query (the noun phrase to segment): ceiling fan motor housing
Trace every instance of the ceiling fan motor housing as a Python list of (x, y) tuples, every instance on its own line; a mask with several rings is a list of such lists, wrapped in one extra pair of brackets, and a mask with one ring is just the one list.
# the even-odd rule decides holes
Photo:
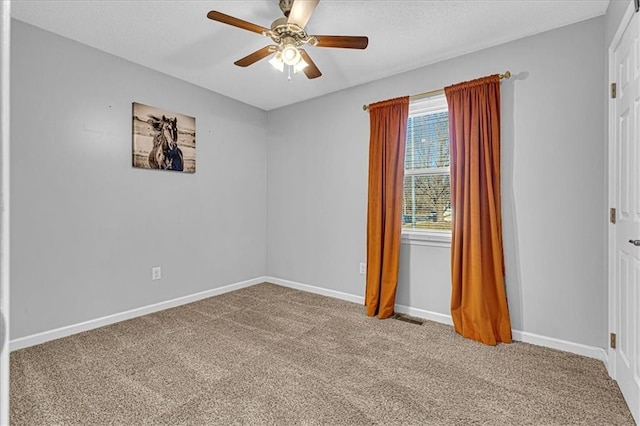
[(313, 44), (315, 37), (309, 37), (304, 30), (297, 25), (288, 22), (287, 18), (283, 17), (275, 20), (272, 24), (269, 32), (264, 33), (264, 35), (269, 36), (276, 43), (281, 43), (282, 40), (290, 38), (294, 40), (296, 45), (298, 46), (309, 43)]

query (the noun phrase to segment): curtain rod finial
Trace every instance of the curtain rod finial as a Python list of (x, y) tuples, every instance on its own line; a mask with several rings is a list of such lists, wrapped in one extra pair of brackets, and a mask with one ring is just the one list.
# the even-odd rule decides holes
[(511, 76), (511, 72), (507, 70), (504, 74), (501, 75), (502, 78), (509, 79)]
[(369, 110), (368, 109), (368, 105), (365, 104), (364, 103), (362, 107), (363, 111)]

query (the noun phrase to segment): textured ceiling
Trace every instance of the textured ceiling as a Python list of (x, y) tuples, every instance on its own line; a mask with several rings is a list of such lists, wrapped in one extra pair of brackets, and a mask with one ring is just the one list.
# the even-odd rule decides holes
[(269, 38), (206, 19), (207, 11), (216, 10), (267, 27), (281, 15), (277, 0), (235, 1), (167, 1), (47, 0), (43, 1), (13, 0), (12, 16), (17, 19), (263, 109), (268, 110), (291, 104), (467, 53), (604, 14), (610, 0), (583, 0), (399, 1), (343, 1), (321, 0), (306, 28), (308, 34), (365, 35), (369, 36), (369, 47), (365, 50), (333, 49), (310, 47), (306, 49), (324, 75), (316, 80), (307, 80), (303, 74), (296, 75), (289, 82), (284, 74), (273, 69), (265, 59), (247, 68), (235, 67), (234, 61), (270, 43)]

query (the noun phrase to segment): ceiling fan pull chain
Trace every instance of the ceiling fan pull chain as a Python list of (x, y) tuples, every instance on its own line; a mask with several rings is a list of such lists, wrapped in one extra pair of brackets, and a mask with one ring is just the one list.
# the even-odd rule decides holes
[(287, 64), (288, 72), (288, 81), (291, 81), (291, 71), (293, 67), (294, 66), (288, 65)]

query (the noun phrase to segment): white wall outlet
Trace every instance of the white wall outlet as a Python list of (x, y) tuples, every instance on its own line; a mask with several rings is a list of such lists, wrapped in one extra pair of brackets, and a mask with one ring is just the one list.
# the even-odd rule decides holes
[(359, 273), (363, 275), (366, 275), (366, 263), (360, 263), (359, 266)]
[(161, 271), (161, 267), (152, 267), (152, 280), (160, 280), (162, 277)]

